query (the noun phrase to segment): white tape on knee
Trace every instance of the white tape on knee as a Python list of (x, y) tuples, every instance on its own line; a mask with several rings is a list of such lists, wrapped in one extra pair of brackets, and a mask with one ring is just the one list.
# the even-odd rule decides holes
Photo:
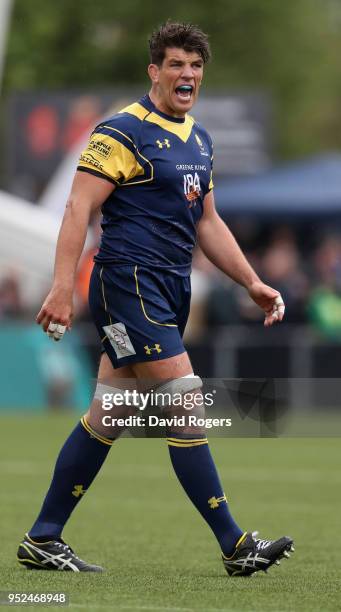
[(133, 393), (126, 389), (122, 389), (109, 386), (98, 382), (95, 391), (94, 398), (102, 402), (103, 409), (110, 409), (111, 407), (118, 406), (127, 405), (137, 407), (139, 406), (139, 396), (137, 392)]
[(203, 385), (202, 379), (193, 373), (185, 376), (174, 379), (154, 389), (154, 396), (156, 400), (155, 402), (158, 407), (167, 407), (172, 405), (172, 398), (175, 394), (182, 395), (201, 388)]

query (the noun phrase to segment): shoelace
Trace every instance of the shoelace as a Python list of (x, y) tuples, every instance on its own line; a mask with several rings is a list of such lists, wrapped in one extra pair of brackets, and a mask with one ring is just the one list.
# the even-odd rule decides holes
[(259, 532), (257, 531), (253, 531), (252, 534), (252, 536), (256, 544), (256, 547), (259, 549), (263, 549), (265, 548), (273, 542), (272, 540), (261, 539), (256, 537), (257, 536)]
[(256, 547), (259, 549), (263, 549), (265, 548), (273, 542), (271, 540), (259, 539), (255, 539)]

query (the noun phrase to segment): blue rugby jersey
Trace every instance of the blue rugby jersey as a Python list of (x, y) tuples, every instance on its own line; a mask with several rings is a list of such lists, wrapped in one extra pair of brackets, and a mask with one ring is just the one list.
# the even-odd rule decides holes
[(182, 276), (190, 275), (192, 251), (196, 241), (196, 225), (203, 214), (203, 200), (208, 191), (213, 188), (212, 175), (212, 142), (207, 132), (188, 115), (184, 118), (175, 118), (160, 112), (147, 95), (96, 127), (86, 148), (81, 155), (78, 170), (89, 172), (114, 183), (117, 187), (102, 206), (103, 221), (102, 226), (103, 232), (99, 251), (94, 260), (103, 264), (133, 264), (167, 270)]

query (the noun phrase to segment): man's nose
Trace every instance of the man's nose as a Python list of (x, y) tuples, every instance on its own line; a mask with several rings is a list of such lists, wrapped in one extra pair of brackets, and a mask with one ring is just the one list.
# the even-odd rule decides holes
[(193, 78), (194, 74), (194, 72), (192, 66), (189, 64), (185, 64), (182, 71), (182, 77), (185, 78)]

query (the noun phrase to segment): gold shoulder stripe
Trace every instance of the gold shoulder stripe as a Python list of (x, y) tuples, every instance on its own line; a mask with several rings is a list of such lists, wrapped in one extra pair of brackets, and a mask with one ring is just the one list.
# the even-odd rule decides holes
[(146, 116), (151, 112), (147, 110), (147, 109), (140, 104), (138, 103), (134, 103), (119, 111), (119, 114), (123, 113), (127, 113), (132, 115), (140, 119), (140, 120), (144, 120)]
[(125, 144), (115, 139), (115, 130), (111, 135), (98, 133), (92, 134), (87, 149), (80, 155), (79, 166), (94, 170), (109, 177), (116, 182), (126, 181), (145, 174), (141, 164), (137, 161), (135, 153), (131, 151), (130, 140), (126, 135), (117, 131), (124, 139)]
[[(150, 176), (145, 179), (137, 181), (131, 181), (128, 183), (124, 183), (120, 184), (121, 187), (133, 185), (152, 181), (154, 177), (154, 168), (151, 162), (147, 158), (142, 155), (135, 144), (132, 139), (118, 129), (106, 125), (105, 128), (116, 132), (128, 140), (133, 146), (138, 156), (148, 164), (150, 171)], [(139, 167), (143, 170), (142, 166), (138, 165)]]

